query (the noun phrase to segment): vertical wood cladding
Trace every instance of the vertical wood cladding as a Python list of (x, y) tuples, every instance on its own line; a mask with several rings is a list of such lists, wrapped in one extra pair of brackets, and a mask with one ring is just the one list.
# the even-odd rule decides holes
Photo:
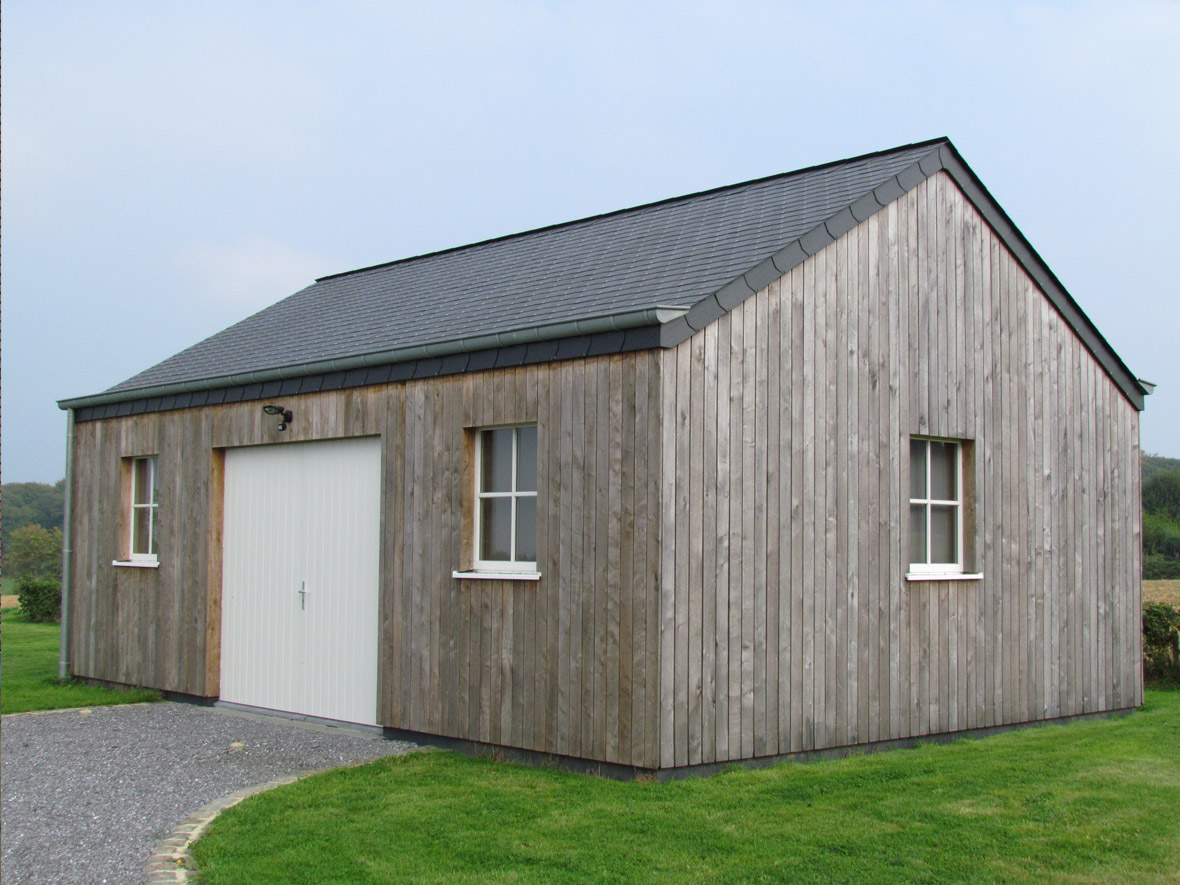
[[(384, 725), (480, 741), (651, 767), (657, 764), (659, 485), (659, 356), (650, 351), (282, 399), (295, 418), (284, 434), (256, 402), (80, 423), (77, 427), (74, 485), (73, 670), (83, 676), (208, 696), (219, 694), (221, 526), (224, 449), (229, 447), (372, 435), (383, 438), (379, 711)], [(538, 423), (539, 441), (538, 564), (541, 581), (455, 580), (450, 573), (468, 563), (469, 432), (477, 426)], [(112, 566), (120, 557), (121, 458), (158, 453), (161, 473), (159, 569)]]
[[(222, 503), (225, 447), (383, 434), (388, 391), (373, 388), (284, 399), (299, 408), (290, 430), (279, 434), (276, 420), (262, 414), (260, 402), (158, 413), (77, 424), (73, 478), (71, 662), (76, 675), (206, 696), (218, 695), (219, 669)], [(121, 459), (150, 454), (159, 455), (158, 569), (113, 566), (111, 561), (126, 558), (122, 513), (126, 505)]]
[[(411, 382), (394, 392), (394, 409), (405, 453), (398, 479), (385, 481), (394, 504), (386, 506), (391, 538), (402, 552), (389, 551), (384, 671), (393, 674), (382, 696), (382, 721), (389, 726), (644, 767), (657, 765), (656, 680), (658, 645), (657, 602), (659, 456), (659, 356), (646, 352)], [(470, 485), (468, 436), (474, 428), (525, 423), (538, 424), (538, 581), (453, 579), (450, 572), (468, 559), (464, 500)]]
[[(937, 174), (663, 357), (665, 538), (660, 593), (665, 614), (661, 674), (661, 766), (689, 765), (1126, 708), (1142, 702), (1136, 625), (1140, 606), (1138, 414), (946, 175)], [(982, 581), (908, 582), (908, 439), (915, 434), (972, 441), (975, 516), (970, 571), (982, 572)]]
[[(257, 401), (78, 423), (73, 478), (72, 661), (78, 675), (210, 696), (219, 694), (221, 542), (224, 451), (231, 447), (371, 435), (382, 438), (379, 717), (386, 726), (644, 767), (710, 763), (1129, 707), (1141, 701), (1138, 637), (1140, 560), (1138, 414), (947, 176), (940, 172), (678, 347), (281, 398), (295, 418), (283, 434)], [(538, 581), (458, 580), (451, 571), (469, 566), (474, 427), (538, 424)], [(966, 439), (975, 500), (970, 569), (983, 580), (906, 582), (910, 435)], [(121, 459), (157, 453), (161, 475), (159, 569), (117, 567), (124, 502)]]

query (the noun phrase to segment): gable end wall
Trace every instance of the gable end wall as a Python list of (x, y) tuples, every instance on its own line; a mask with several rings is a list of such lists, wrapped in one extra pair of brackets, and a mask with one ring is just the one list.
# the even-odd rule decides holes
[[(683, 766), (849, 745), (1131, 707), (1141, 702), (1138, 413), (948, 175), (940, 171), (663, 356), (663, 553), (661, 565), (661, 766)], [(972, 545), (981, 581), (907, 583), (908, 439), (913, 434), (972, 440), (976, 514)]]

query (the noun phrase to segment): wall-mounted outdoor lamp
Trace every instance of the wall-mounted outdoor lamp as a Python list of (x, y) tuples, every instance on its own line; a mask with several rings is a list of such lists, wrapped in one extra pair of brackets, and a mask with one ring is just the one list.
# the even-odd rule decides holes
[(263, 410), (265, 414), (273, 416), (281, 416), (281, 421), (278, 426), (278, 431), (285, 431), (292, 420), (293, 415), (291, 411), (286, 409), (279, 405), (269, 404), (263, 406)]

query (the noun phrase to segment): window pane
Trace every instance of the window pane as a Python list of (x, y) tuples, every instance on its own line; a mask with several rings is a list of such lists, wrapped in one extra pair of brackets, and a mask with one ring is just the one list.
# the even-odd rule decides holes
[(926, 498), (926, 440), (911, 440), (910, 463), (911, 490), (910, 497), (917, 499)]
[(157, 509), (154, 507), (148, 509), (149, 517), (151, 523), (150, 542), (150, 552), (153, 556), (157, 554), (157, 543), (158, 529), (156, 516), (157, 514)]
[(931, 523), (931, 563), (957, 563), (957, 549), (956, 507), (932, 506), (930, 515)]
[(516, 490), (525, 491), (537, 491), (537, 446), (538, 436), (537, 425), (517, 428), (518, 439), (517, 444), (517, 481)]
[(145, 504), (150, 503), (151, 485), (151, 459), (145, 458), (138, 458), (133, 461), (134, 479), (134, 504)]
[(480, 558), (486, 560), (497, 560), (506, 561), (510, 560), (512, 498), (485, 498), (480, 501), (481, 513), (480, 536)]
[(910, 505), (910, 532), (911, 542), (910, 563), (926, 563), (926, 507), (922, 505)]
[(151, 502), (155, 504), (159, 504), (159, 480), (158, 457), (153, 457), (149, 459), (152, 479), (151, 488)]
[(529, 562), (536, 560), (536, 550), (537, 498), (529, 496), (517, 498), (516, 560)]
[(506, 428), (482, 432), (482, 475), (481, 490), (486, 491), (495, 491), (502, 492), (511, 491), (512, 447), (513, 428)]
[(136, 554), (146, 554), (150, 552), (149, 547), (149, 522), (151, 518), (152, 508), (148, 507), (135, 507), (133, 511), (133, 543), (132, 552)]
[(937, 500), (958, 500), (956, 457), (957, 445), (952, 443), (935, 442), (931, 441), (930, 448), (931, 498)]

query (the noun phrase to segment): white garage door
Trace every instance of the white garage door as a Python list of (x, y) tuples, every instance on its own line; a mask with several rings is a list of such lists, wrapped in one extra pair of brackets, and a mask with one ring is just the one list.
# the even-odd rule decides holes
[(378, 577), (381, 450), (378, 438), (231, 449), (226, 452), (223, 553), (221, 697), (225, 701), (357, 723), (377, 724)]

